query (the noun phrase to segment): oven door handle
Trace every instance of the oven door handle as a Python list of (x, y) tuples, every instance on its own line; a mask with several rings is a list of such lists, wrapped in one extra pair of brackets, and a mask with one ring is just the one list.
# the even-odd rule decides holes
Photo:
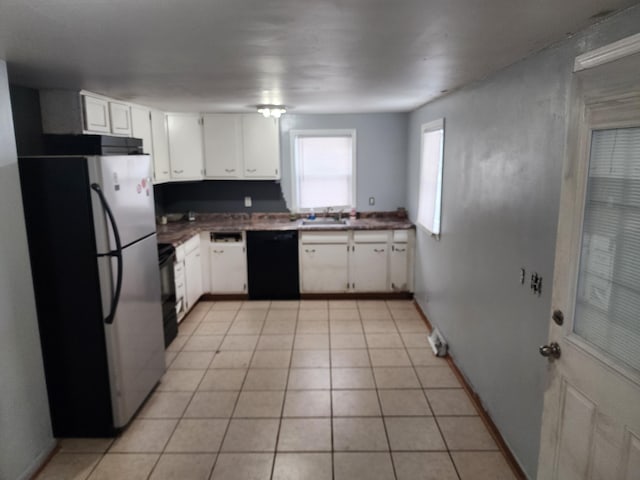
[(123, 270), (122, 247), (120, 235), (115, 218), (101, 188), (97, 183), (93, 183), (90, 187), (98, 194), (101, 204), (112, 227), (116, 246), (115, 250), (102, 254), (98, 254), (99, 257), (106, 256), (111, 257), (115, 257), (117, 261), (117, 273), (115, 290), (111, 301), (110, 312), (104, 320), (105, 324), (112, 324), (114, 320), (121, 293), (123, 278)]

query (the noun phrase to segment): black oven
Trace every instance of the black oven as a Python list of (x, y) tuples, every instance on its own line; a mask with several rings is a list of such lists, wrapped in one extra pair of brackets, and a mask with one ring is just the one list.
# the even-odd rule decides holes
[(176, 300), (174, 274), (175, 248), (170, 244), (158, 244), (158, 250), (159, 264), (161, 279), (161, 293), (164, 330), (165, 348), (169, 345), (177, 335), (178, 330), (176, 308)]

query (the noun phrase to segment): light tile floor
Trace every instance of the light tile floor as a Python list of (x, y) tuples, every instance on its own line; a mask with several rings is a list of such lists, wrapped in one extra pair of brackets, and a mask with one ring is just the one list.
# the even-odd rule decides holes
[(166, 352), (168, 372), (131, 425), (116, 439), (63, 439), (59, 450), (37, 479), (135, 480), (139, 479), (250, 480), (345, 480), (510, 479), (515, 478), (456, 377), (444, 360), (433, 356), (428, 344), (426, 327), (411, 301), (348, 301), (200, 302), (180, 325), (179, 335)]

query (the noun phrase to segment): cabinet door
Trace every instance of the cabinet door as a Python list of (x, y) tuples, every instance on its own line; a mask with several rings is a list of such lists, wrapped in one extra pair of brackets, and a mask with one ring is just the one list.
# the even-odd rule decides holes
[(184, 259), (180, 261), (176, 261), (174, 265), (175, 286), (176, 294), (176, 312), (179, 320), (183, 317), (186, 311), (186, 295), (185, 272), (185, 264)]
[(300, 244), (301, 280), (301, 291), (306, 293), (327, 292), (345, 292), (348, 288), (348, 253), (346, 244)]
[(167, 118), (169, 145), (169, 153), (171, 169), (171, 178), (177, 180), (197, 180), (202, 179), (203, 167), (203, 153), (201, 120), (199, 115), (168, 115)]
[(243, 169), (244, 177), (250, 179), (280, 179), (279, 125), (279, 120), (271, 118), (265, 118), (256, 114), (246, 114), (242, 116), (243, 158), (244, 167)]
[(391, 289), (394, 291), (409, 291), (408, 260), (408, 244), (403, 243), (392, 244), (390, 255), (390, 275)]
[(206, 178), (240, 178), (242, 174), (242, 119), (240, 115), (234, 114), (208, 114), (203, 117), (205, 172)]
[(365, 243), (354, 245), (351, 252), (351, 287), (358, 292), (382, 292), (388, 290), (387, 284), (388, 270), (388, 258), (387, 243)]
[(243, 244), (213, 244), (210, 248), (211, 293), (245, 293), (247, 290), (247, 269), (246, 252)]
[(109, 102), (109, 110), (111, 125), (111, 133), (120, 135), (131, 136), (132, 132), (130, 107), (128, 105), (115, 102)]
[(166, 116), (163, 111), (151, 110), (151, 120), (153, 151), (154, 179), (156, 183), (164, 182), (170, 179), (170, 172), (169, 151)]
[(202, 269), (199, 248), (187, 254), (185, 258), (185, 270), (186, 292), (186, 301), (187, 309), (191, 309), (202, 294)]
[(111, 131), (109, 112), (109, 103), (107, 100), (87, 95), (82, 95), (84, 114), (84, 129), (91, 132), (102, 133), (110, 133)]
[(131, 108), (131, 114), (132, 136), (141, 139), (143, 142), (143, 153), (153, 155), (152, 142), (152, 135), (150, 111), (149, 109), (133, 106)]

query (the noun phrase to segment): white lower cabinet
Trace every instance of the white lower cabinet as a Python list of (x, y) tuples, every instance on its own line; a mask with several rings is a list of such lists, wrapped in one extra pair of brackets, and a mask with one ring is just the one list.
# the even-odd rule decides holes
[(412, 291), (411, 253), (413, 234), (412, 230), (381, 230), (375, 231), (331, 232), (302, 232), (300, 236), (299, 252), (300, 264), (300, 289), (302, 293), (330, 293), (407, 292)]
[(202, 295), (202, 268), (199, 249), (186, 255), (185, 260), (186, 284), (186, 301), (187, 309), (191, 309)]
[(181, 260), (176, 260), (174, 267), (175, 295), (176, 293), (176, 312), (178, 321), (180, 321), (184, 316), (186, 312), (186, 292), (185, 273), (184, 251), (182, 247), (178, 247), (176, 250), (176, 258), (178, 258), (178, 252), (182, 252), (180, 256)]
[(230, 293), (247, 293), (247, 266), (246, 251), (244, 243), (218, 243), (212, 242), (209, 247), (210, 269), (210, 292), (215, 294)]
[[(174, 272), (176, 276), (176, 297), (178, 302), (180, 297), (178, 292), (179, 283), (184, 283), (184, 297), (184, 311), (187, 312), (193, 307), (203, 293), (202, 270), (202, 261), (200, 251), (200, 239), (199, 235), (194, 235), (188, 241), (176, 248), (176, 265)], [(181, 263), (183, 266), (183, 282), (179, 281), (179, 272)]]
[(390, 252), (390, 286), (392, 291), (397, 292), (413, 291), (413, 270), (412, 266), (413, 258), (413, 248), (415, 236), (414, 230), (395, 230), (392, 234), (392, 240)]
[(386, 243), (372, 243), (368, 244), (355, 244), (351, 252), (350, 273), (350, 288), (355, 292), (384, 292), (388, 290), (388, 249)]
[(352, 241), (350, 264), (350, 287), (353, 292), (384, 292), (389, 290), (388, 284), (389, 256), (388, 247), (391, 236), (391, 231), (354, 231)]
[(318, 232), (308, 233), (302, 232), (300, 236), (299, 245), (300, 275), (300, 289), (302, 293), (339, 293), (348, 291), (348, 232)]

